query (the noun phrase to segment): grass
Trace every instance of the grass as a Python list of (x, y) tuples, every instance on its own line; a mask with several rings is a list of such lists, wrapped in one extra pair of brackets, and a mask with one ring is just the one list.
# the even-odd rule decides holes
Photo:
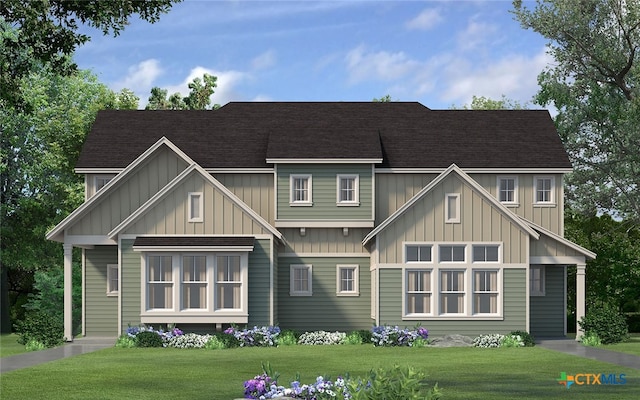
[(17, 343), (18, 335), (14, 334), (2, 334), (0, 337), (0, 357), (8, 357), (17, 354), (26, 353), (27, 351), (24, 345)]
[(604, 349), (613, 351), (626, 353), (638, 356), (640, 356), (640, 333), (632, 333), (630, 338), (626, 341), (621, 343), (600, 346)]
[[(288, 346), (276, 348), (242, 348), (222, 350), (136, 349), (108, 349), (2, 374), (0, 392), (3, 398), (20, 399), (38, 399), (46, 393), (46, 399), (117, 399), (134, 397), (138, 399), (175, 398), (204, 399), (230, 399), (242, 397), (244, 381), (261, 372), (261, 363), (268, 361), (281, 375), (280, 383), (285, 384), (293, 380), (298, 371), (303, 383), (311, 383), (319, 375), (334, 377), (348, 372), (353, 376), (366, 376), (370, 369), (394, 364), (415, 366), (427, 372), (429, 386), (437, 382), (444, 392), (444, 399), (563, 399), (567, 398), (594, 399), (610, 398), (621, 399), (636, 399), (640, 383), (640, 371), (556, 352), (538, 347), (528, 348), (481, 349), (475, 348), (378, 348), (368, 345), (354, 346)], [(569, 390), (557, 383), (561, 371), (569, 374), (588, 373), (626, 374), (627, 383), (623, 385), (582, 386), (573, 385)]]

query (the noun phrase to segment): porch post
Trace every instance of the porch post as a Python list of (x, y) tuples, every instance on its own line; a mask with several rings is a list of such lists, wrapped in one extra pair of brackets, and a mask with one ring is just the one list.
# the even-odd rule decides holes
[(585, 289), (586, 285), (585, 282), (586, 266), (586, 262), (581, 264), (577, 264), (576, 281), (576, 340), (580, 338), (583, 334), (578, 323), (582, 318), (585, 314)]
[(63, 246), (64, 252), (64, 336), (66, 341), (73, 341), (73, 329), (72, 306), (72, 261), (73, 245), (65, 243)]

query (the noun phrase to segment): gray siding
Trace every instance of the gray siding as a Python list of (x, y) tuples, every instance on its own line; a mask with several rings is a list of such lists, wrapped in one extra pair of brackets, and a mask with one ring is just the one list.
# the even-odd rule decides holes
[(133, 251), (133, 240), (122, 240), (121, 252), (122, 254), (121, 281), (122, 321), (123, 331), (128, 325), (135, 326), (140, 325), (141, 301), (141, 253)]
[(118, 329), (118, 296), (107, 296), (107, 264), (118, 264), (118, 255), (116, 246), (95, 246), (94, 248), (85, 250), (85, 279), (84, 293), (86, 312), (84, 317), (85, 335), (89, 337), (94, 336), (116, 336), (119, 334)]
[[(370, 282), (369, 259), (356, 257), (332, 258), (318, 258), (280, 257), (278, 264), (278, 322), (280, 327), (284, 329), (293, 329), (301, 332), (318, 330), (339, 331), (348, 331), (371, 328), (370, 309)], [(359, 297), (341, 297), (336, 295), (336, 268), (337, 264), (359, 264)], [(313, 265), (312, 276), (313, 295), (308, 297), (300, 296), (290, 296), (289, 292), (290, 272), (290, 264), (309, 264)]]
[(274, 176), (272, 173), (250, 174), (244, 174), (238, 173), (236, 174), (214, 174), (214, 177), (237, 196), (245, 203), (271, 224), (273, 224), (275, 216), (274, 193)]
[(532, 238), (530, 252), (532, 257), (535, 256), (581, 256), (582, 254), (574, 249), (563, 244), (541, 233), (539, 240), (536, 240)]
[(409, 200), (437, 176), (437, 174), (386, 174), (376, 173), (376, 225), (382, 222)]
[(368, 255), (367, 251), (362, 244), (362, 241), (370, 229), (364, 228), (348, 228), (348, 236), (344, 236), (343, 229), (337, 228), (307, 228), (304, 236), (300, 235), (300, 228), (280, 228), (279, 230), (284, 235), (286, 242), (283, 246), (283, 252), (288, 253), (294, 252), (299, 253), (361, 253)]
[(498, 333), (504, 334), (514, 330), (525, 330), (526, 326), (525, 316), (526, 314), (525, 269), (504, 269), (503, 314), (503, 320), (437, 320), (436, 318), (420, 320), (402, 320), (402, 299), (403, 295), (402, 280), (402, 269), (380, 269), (380, 325), (397, 325), (401, 327), (412, 327), (418, 323), (429, 330), (430, 336), (435, 337), (451, 334), (461, 334), (473, 337), (481, 334)]
[(530, 296), (530, 333), (535, 337), (560, 337), (564, 336), (565, 313), (564, 304), (565, 289), (564, 268), (561, 266), (550, 265), (545, 267), (545, 296)]
[(254, 241), (254, 251), (249, 254), (249, 269), (248, 286), (249, 294), (248, 298), (249, 302), (249, 313), (248, 326), (256, 325), (261, 326), (269, 325), (270, 295), (270, 291), (269, 287), (270, 281), (270, 240), (266, 239)]

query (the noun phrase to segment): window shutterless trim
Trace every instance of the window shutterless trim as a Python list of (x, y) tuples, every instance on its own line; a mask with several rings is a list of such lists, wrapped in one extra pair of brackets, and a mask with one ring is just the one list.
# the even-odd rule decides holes
[[(346, 265), (340, 264), (336, 266), (336, 296), (359, 296), (359, 266), (354, 264), (352, 265)], [(343, 280), (342, 277), (342, 270), (352, 270), (351, 285), (352, 283), (352, 290), (343, 290), (342, 287)]]

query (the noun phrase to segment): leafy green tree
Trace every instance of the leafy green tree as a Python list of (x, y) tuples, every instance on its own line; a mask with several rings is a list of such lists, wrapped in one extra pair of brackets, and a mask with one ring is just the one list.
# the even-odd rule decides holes
[[(217, 86), (217, 77), (205, 73), (202, 79), (196, 77), (192, 82), (188, 84), (190, 91), (189, 95), (183, 98), (179, 93), (175, 93), (167, 98), (168, 90), (157, 87), (152, 88), (148, 103), (145, 109), (150, 110), (208, 110), (211, 103), (211, 96)], [(217, 103), (212, 108), (216, 109), (220, 107)]]
[(560, 135), (570, 156), (576, 171), (567, 177), (567, 199), (570, 206), (588, 216), (599, 212), (608, 212), (635, 224), (640, 223), (640, 117), (639, 85), (640, 79), (640, 2), (619, 0), (539, 0), (533, 9), (526, 8), (521, 0), (515, 0), (513, 13), (524, 28), (536, 31), (549, 40), (549, 51), (555, 61), (538, 76), (540, 88), (534, 102), (544, 106), (551, 104), (559, 111), (555, 121)]
[(48, 64), (56, 74), (68, 75), (75, 70), (76, 66), (68, 57), (79, 46), (89, 41), (91, 36), (77, 32), (82, 25), (87, 25), (101, 30), (103, 34), (117, 36), (129, 23), (131, 17), (136, 14), (140, 19), (153, 23), (159, 20), (162, 14), (168, 12), (173, 4), (182, 0), (151, 0), (143, 1), (129, 0), (107, 1), (79, 1), (57, 0), (35, 1), (3, 0), (0, 10), (0, 102), (10, 106), (25, 106), (24, 99), (20, 97), (20, 81), (39, 65)]
[[(461, 109), (480, 110), (492, 110), (515, 109), (515, 110), (528, 108), (528, 103), (523, 104), (515, 100), (510, 99), (503, 95), (500, 100), (495, 100), (488, 97), (482, 96), (474, 96), (472, 97), (472, 101), (470, 105), (464, 104)], [(457, 107), (453, 106), (450, 108), (456, 109)]]
[(390, 95), (388, 94), (380, 98), (373, 98), (372, 101), (375, 102), (389, 102), (393, 101)]

